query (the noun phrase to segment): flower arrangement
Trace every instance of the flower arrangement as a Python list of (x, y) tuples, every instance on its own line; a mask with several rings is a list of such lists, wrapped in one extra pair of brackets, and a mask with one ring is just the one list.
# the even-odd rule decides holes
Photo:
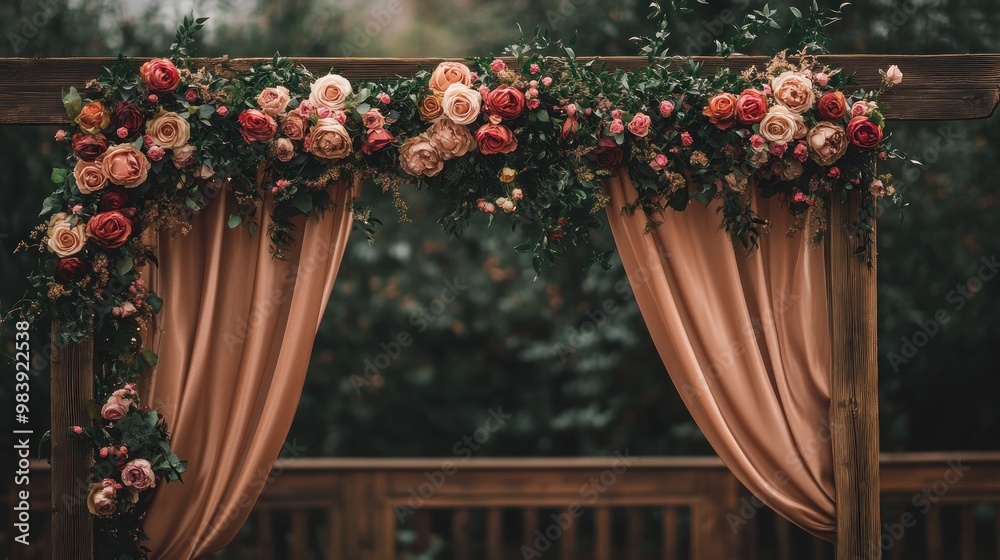
[[(142, 238), (147, 228), (189, 229), (191, 216), (224, 192), (237, 203), (227, 225), (257, 232), (262, 211), (271, 213), (267, 233), (274, 256), (280, 259), (295, 240), (295, 218), (317, 218), (332, 206), (331, 189), (349, 188), (346, 178), (370, 179), (392, 197), (403, 221), (407, 219), (401, 188), (427, 189), (441, 200), (443, 227), (458, 235), (473, 221), (505, 218), (526, 237), (514, 250), (531, 254), (535, 272), (554, 262), (569, 245), (588, 243), (607, 201), (602, 182), (623, 170), (633, 179), (637, 197), (625, 211), (643, 211), (651, 230), (692, 202), (721, 204), (721, 227), (751, 252), (769, 225), (752, 210), (754, 197), (780, 197), (798, 218), (792, 231), (806, 230), (817, 243), (826, 232), (823, 207), (858, 190), (866, 195), (850, 233), (860, 239), (859, 256), (870, 259), (877, 199), (902, 205), (891, 175), (876, 172), (877, 162), (905, 156), (891, 146), (877, 98), (904, 77), (895, 65), (883, 72), (882, 86), (872, 92), (859, 87), (849, 73), (823, 64), (814, 54), (820, 32), (807, 28), (802, 49), (795, 57), (780, 53), (764, 68), (706, 74), (697, 62), (677, 62), (662, 49), (667, 20), (657, 8), (661, 31), (642, 47), (650, 65), (631, 71), (608, 69), (595, 60), (579, 61), (570, 44), (550, 43), (543, 33), (508, 47), (505, 58), (489, 56), (446, 62), (408, 77), (354, 83), (334, 72), (318, 77), (284, 57), (246, 68), (195, 61), (192, 40), (204, 19), (185, 18), (169, 58), (150, 59), (137, 69), (123, 57), (81, 92), (71, 88), (62, 99), (75, 129), (55, 135), (68, 146), (66, 164), (52, 170), (56, 190), (46, 199), (32, 243), (40, 252), (39, 270), (31, 277), (37, 296), (22, 313), (28, 321), (48, 312), (58, 323), (57, 342), (74, 342), (96, 334), (101, 364), (97, 393), (107, 399), (99, 426), (80, 429), (94, 443), (99, 465), (114, 466), (109, 475), (96, 473), (88, 504), (96, 516), (134, 516), (120, 548), (135, 547), (142, 537), (134, 498), (157, 478), (178, 479), (184, 464), (171, 454), (162, 420), (156, 413), (139, 411), (131, 383), (157, 356), (142, 347), (141, 333), (163, 303), (144, 283), (139, 271), (157, 260)], [(720, 54), (728, 55), (761, 28), (777, 26), (768, 8), (741, 26), (732, 42), (719, 42)], [(356, 198), (351, 202), (356, 225), (370, 237), (379, 220)], [(821, 26), (830, 19), (816, 5), (807, 20)], [(608, 253), (594, 252), (594, 260), (607, 266)], [(543, 55), (554, 44), (561, 56)]]

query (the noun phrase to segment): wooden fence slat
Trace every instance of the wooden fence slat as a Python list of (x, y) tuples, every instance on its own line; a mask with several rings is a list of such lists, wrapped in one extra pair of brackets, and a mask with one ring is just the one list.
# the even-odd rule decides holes
[[(577, 556), (577, 525), (580, 519), (574, 519), (563, 532), (558, 546), (560, 551), (560, 560), (574, 560)], [(543, 522), (544, 527), (549, 525)]]
[(291, 556), (297, 560), (309, 560), (313, 557), (310, 545), (309, 514), (308, 510), (297, 510), (292, 513), (292, 531)]
[(528, 547), (529, 549), (533, 548), (536, 537), (535, 531), (538, 527), (538, 509), (531, 507), (522, 509), (522, 545)]
[(961, 508), (960, 518), (961, 560), (976, 560), (975, 514), (975, 505), (963, 505)]
[(678, 560), (678, 522), (677, 507), (671, 506), (663, 509), (663, 525), (662, 529), (663, 543), (663, 560)]
[(486, 554), (487, 560), (502, 560), (502, 511), (498, 508), (491, 508), (487, 510), (486, 527)]
[(942, 543), (940, 506), (934, 504), (926, 514), (926, 521), (925, 543), (927, 554), (927, 560), (943, 560), (943, 548)]
[(270, 511), (266, 510), (257, 511), (256, 518), (256, 524), (257, 542), (255, 547), (260, 559), (269, 559), (274, 558), (275, 554), (274, 529), (272, 516)]
[(791, 560), (792, 555), (790, 523), (783, 516), (775, 515), (775, 534), (776, 554), (777, 560)]
[[(961, 55), (827, 55), (821, 59), (830, 66), (842, 66), (849, 72), (856, 71), (861, 85), (870, 88), (880, 81), (878, 70), (897, 63), (906, 75), (903, 83), (883, 98), (887, 118), (897, 120), (951, 120), (988, 117), (1000, 100), (1000, 55), (993, 54)], [(61, 103), (60, 91), (74, 85), (80, 90), (88, 80), (99, 77), (103, 68), (115, 62), (113, 57), (86, 57), (82, 58), (0, 58), (0, 117), (0, 123), (25, 124), (64, 124), (67, 119)], [(292, 57), (316, 74), (326, 74), (332, 67), (349, 79), (360, 80), (412, 75), (419, 67), (431, 68), (444, 59), (430, 58), (326, 58)], [(722, 67), (742, 70), (754, 65), (762, 68), (768, 58), (735, 56), (728, 59), (713, 57), (694, 57), (703, 63), (706, 73)], [(646, 65), (645, 57), (600, 57), (610, 68), (636, 68)], [(234, 68), (245, 68), (253, 63), (271, 59), (236, 59), (226, 59), (225, 65)], [(223, 59), (203, 59), (195, 63), (219, 65)], [(149, 58), (141, 57), (130, 60), (137, 66)]]
[(339, 506), (334, 506), (327, 509), (327, 544), (325, 556), (326, 560), (340, 560), (343, 556), (343, 545), (344, 537), (342, 511)]
[(627, 558), (630, 560), (641, 560), (643, 549), (643, 525), (644, 519), (642, 510), (637, 508), (628, 508), (626, 511), (627, 535)]
[(460, 508), (452, 511), (451, 536), (454, 560), (470, 560), (470, 514), (468, 509), (464, 508)]
[(611, 560), (612, 530), (610, 509), (606, 507), (598, 507), (595, 511), (595, 560)]
[(421, 509), (416, 511), (414, 518), (414, 529), (417, 535), (416, 544), (416, 553), (422, 553), (426, 551), (430, 544), (431, 527), (432, 521), (431, 512), (426, 509)]

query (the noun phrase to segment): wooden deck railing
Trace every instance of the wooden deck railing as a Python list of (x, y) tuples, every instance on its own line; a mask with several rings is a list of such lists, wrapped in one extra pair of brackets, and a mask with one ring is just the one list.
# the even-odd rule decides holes
[[(290, 459), (277, 464), (252, 514), (233, 544), (214, 558), (248, 560), (393, 560), (402, 559), (507, 560), (533, 558), (604, 560), (616, 559), (773, 560), (832, 558), (832, 547), (787, 523), (749, 496), (717, 458), (614, 457), (578, 459)], [(1000, 558), (1000, 453), (885, 454), (882, 459), (883, 547), (887, 559), (995, 560)], [(2, 530), (0, 541), (15, 559), (50, 558), (47, 539), (48, 481), (46, 464), (35, 464), (32, 480), (32, 548), (10, 544), (9, 522)]]

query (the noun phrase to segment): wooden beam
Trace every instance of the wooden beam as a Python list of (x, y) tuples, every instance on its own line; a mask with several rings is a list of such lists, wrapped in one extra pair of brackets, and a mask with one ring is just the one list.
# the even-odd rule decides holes
[(831, 205), (828, 251), (833, 368), (831, 386), (831, 423), (838, 529), (836, 548), (836, 560), (881, 560), (880, 538), (877, 325), (877, 261), (874, 255), (871, 269), (851, 251), (859, 241), (845, 234), (844, 226), (856, 217), (863, 196), (871, 196), (866, 192), (854, 192), (843, 204), (835, 200)]
[[(87, 412), (87, 403), (94, 398), (94, 366), (93, 339), (87, 339), (79, 344), (53, 344), (52, 359), (50, 368), (51, 396), (51, 459), (52, 465), (51, 488), (53, 560), (92, 560), (94, 556), (93, 521), (86, 504), (89, 473), (93, 458), (90, 448), (70, 435), (70, 426), (87, 426), (90, 422)], [(54, 323), (52, 331), (54, 340), (57, 327)]]
[[(897, 120), (951, 120), (989, 117), (1000, 100), (1000, 54), (975, 55), (831, 55), (821, 58), (825, 63), (857, 73), (860, 84), (866, 87), (876, 86), (881, 79), (877, 71), (897, 63), (905, 74), (904, 82), (883, 98), (886, 118)], [(98, 77), (103, 68), (115, 62), (115, 57), (92, 58), (0, 58), (0, 123), (19, 124), (65, 124), (66, 116), (60, 101), (60, 91), (71, 86), (82, 88), (88, 80)], [(297, 58), (299, 62), (318, 75), (334, 68), (350, 79), (358, 80), (411, 75), (419, 68), (431, 68), (444, 59), (430, 58)], [(726, 59), (715, 57), (696, 57), (709, 73), (724, 66), (738, 71), (756, 65), (762, 68), (768, 57), (736, 57)], [(647, 64), (644, 57), (601, 57), (612, 68), (637, 68)], [(254, 58), (202, 59), (202, 64), (217, 64), (233, 68), (241, 68), (266, 59)], [(137, 66), (148, 58), (136, 58), (131, 61)]]

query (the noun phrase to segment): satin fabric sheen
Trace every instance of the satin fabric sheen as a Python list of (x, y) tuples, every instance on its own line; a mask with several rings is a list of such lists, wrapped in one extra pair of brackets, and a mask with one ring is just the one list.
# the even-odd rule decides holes
[[(164, 306), (156, 321), (153, 345), (159, 356), (144, 403), (160, 408), (170, 428), (175, 454), (190, 461), (181, 484), (171, 483), (156, 494), (144, 524), (153, 560), (184, 560), (199, 558), (226, 546), (241, 528), (266, 483), (271, 468), (282, 449), (299, 401), (315, 335), (329, 298), (352, 227), (351, 192), (360, 186), (353, 183), (329, 187), (336, 206), (319, 220), (298, 221), (297, 242), (282, 262), (269, 254), (268, 212), (261, 212), (261, 230), (251, 237), (243, 226), (231, 230), (226, 224), (230, 210), (228, 201), (216, 200), (193, 219), (193, 231), (187, 235), (160, 235), (157, 251), (160, 267), (152, 272), (153, 286), (164, 299)], [(288, 446), (290, 454), (304, 452)]]
[(616, 245), (648, 330), (671, 378), (701, 431), (734, 475), (758, 498), (785, 518), (822, 539), (833, 541), (836, 532), (834, 479), (829, 424), (832, 359), (825, 254), (823, 247), (812, 247), (806, 232), (785, 236), (794, 218), (777, 200), (756, 199), (757, 212), (772, 223), (771, 232), (761, 237), (759, 250), (748, 257), (743, 246), (734, 247), (728, 233), (720, 229), (718, 206), (692, 202), (682, 214), (668, 210), (660, 227), (645, 234), (646, 218), (641, 209), (628, 217), (621, 210), (637, 196), (627, 175), (621, 172), (604, 184), (611, 201), (606, 211)]

